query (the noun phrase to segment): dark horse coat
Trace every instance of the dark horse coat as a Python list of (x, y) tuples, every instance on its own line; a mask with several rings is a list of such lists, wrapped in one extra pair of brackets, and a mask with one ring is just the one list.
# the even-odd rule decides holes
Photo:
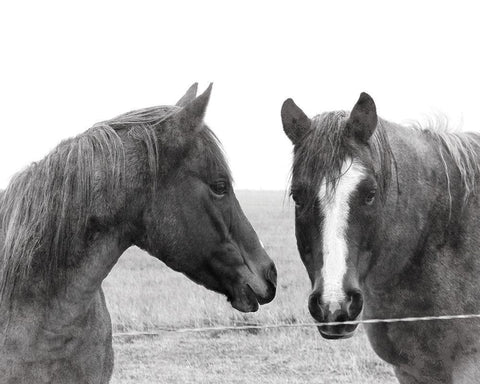
[(230, 173), (217, 140), (203, 120), (211, 88), (197, 97), (195, 84), (175, 106), (162, 106), (131, 112), (95, 126), (77, 137), (63, 142), (44, 159), (15, 176), (0, 198), (0, 383), (108, 383), (113, 369), (112, 334), (110, 317), (106, 307), (101, 284), (124, 250), (131, 245), (137, 245), (196, 282), (225, 295), (237, 310), (256, 311), (259, 305), (271, 301), (275, 293), (276, 273), (275, 268), (241, 209), (232, 188)]
[[(355, 320), (363, 310), (363, 318), (392, 318), (480, 313), (480, 138), (477, 134), (443, 132), (433, 128), (406, 127), (377, 118), (374, 100), (364, 92), (350, 113), (342, 111), (324, 113), (310, 119), (289, 98), (282, 107), (283, 129), (294, 145), (291, 193), (296, 205), (296, 233), (298, 248), (312, 283), (308, 309), (319, 324), (319, 331), (324, 337), (332, 339), (351, 336), (356, 325), (320, 326), (325, 322)], [(393, 365), (400, 383), (472, 383), (480, 381), (480, 319), (456, 320), (365, 325), (369, 339), (377, 355)]]

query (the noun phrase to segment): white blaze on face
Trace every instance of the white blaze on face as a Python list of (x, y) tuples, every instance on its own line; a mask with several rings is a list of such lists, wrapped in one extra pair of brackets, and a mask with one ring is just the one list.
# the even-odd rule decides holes
[(323, 184), (319, 192), (319, 197), (323, 211), (324, 218), (322, 231), (323, 249), (323, 266), (322, 270), (323, 284), (323, 300), (325, 303), (342, 302), (345, 298), (345, 294), (343, 288), (343, 279), (347, 270), (347, 266), (346, 262), (348, 254), (346, 235), (350, 207), (349, 202), (352, 193), (356, 190), (358, 185), (365, 175), (363, 166), (357, 162), (347, 159), (343, 164), (340, 178), (337, 187), (333, 196), (329, 199), (325, 198), (326, 188)]

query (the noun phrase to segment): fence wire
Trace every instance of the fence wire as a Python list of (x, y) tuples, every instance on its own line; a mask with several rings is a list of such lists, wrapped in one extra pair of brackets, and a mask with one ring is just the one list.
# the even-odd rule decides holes
[(459, 315), (447, 315), (435, 316), (413, 317), (396, 318), (374, 319), (365, 319), (339, 322), (317, 323), (288, 323), (266, 324), (233, 325), (227, 326), (218, 326), (191, 328), (161, 328), (151, 331), (143, 331), (121, 332), (113, 333), (113, 337), (144, 336), (155, 336), (167, 333), (197, 333), (216, 332), (231, 331), (254, 330), (276, 329), (283, 328), (300, 328), (319, 327), (343, 325), (377, 324), (382, 323), (415, 322), (442, 320), (480, 319), (480, 314), (461, 314)]

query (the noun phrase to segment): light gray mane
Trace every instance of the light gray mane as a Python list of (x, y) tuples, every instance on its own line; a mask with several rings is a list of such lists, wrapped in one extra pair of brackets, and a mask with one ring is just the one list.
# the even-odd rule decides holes
[(449, 125), (448, 120), (443, 117), (437, 117), (424, 124), (416, 122), (410, 124), (413, 129), (426, 135), (438, 144), (439, 153), (443, 163), (447, 181), (448, 191), (451, 199), (451, 188), (450, 177), (451, 171), (446, 160), (450, 159), (460, 174), (462, 185), (464, 189), (463, 199), (465, 204), (470, 196), (476, 193), (477, 186), (477, 179), (480, 175), (480, 134), (472, 132), (462, 132), (453, 130)]

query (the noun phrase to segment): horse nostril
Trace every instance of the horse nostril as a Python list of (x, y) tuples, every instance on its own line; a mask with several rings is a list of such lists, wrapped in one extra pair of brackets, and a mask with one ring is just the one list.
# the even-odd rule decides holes
[(348, 314), (348, 317), (352, 320), (356, 319), (360, 314), (362, 310), (363, 306), (363, 296), (360, 290), (352, 290), (347, 293), (348, 301), (346, 305), (346, 310)]
[(321, 295), (317, 295), (316, 298), (316, 303), (322, 310), (323, 312), (325, 306), (323, 302), (322, 297)]
[(267, 270), (265, 273), (267, 281), (268, 280), (276, 289), (277, 281), (277, 273), (276, 268), (274, 264), (272, 264)]
[(308, 303), (309, 312), (316, 321), (320, 322), (324, 322), (326, 319), (326, 314), (324, 306), (321, 295), (321, 293), (316, 292), (318, 293), (312, 293), (309, 298)]

